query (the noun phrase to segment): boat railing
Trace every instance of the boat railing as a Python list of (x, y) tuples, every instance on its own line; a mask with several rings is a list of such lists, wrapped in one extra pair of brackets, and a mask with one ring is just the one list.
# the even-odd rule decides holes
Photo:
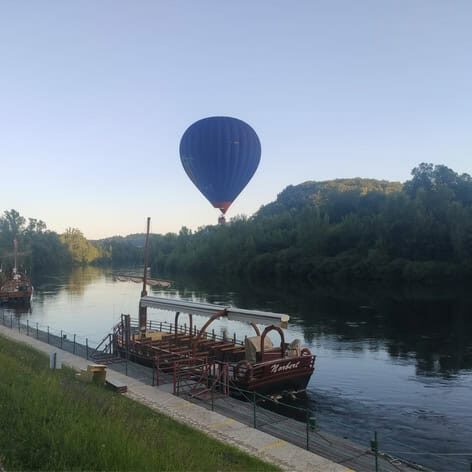
[[(238, 345), (244, 346), (245, 341), (237, 338), (235, 333), (231, 336), (216, 333), (213, 328), (212, 331), (202, 333), (201, 339), (218, 341), (229, 342), (233, 342)], [(175, 324), (167, 321), (162, 321), (148, 320), (146, 324), (146, 330), (155, 331), (172, 334), (176, 334)], [(177, 325), (177, 334), (186, 334), (195, 336), (200, 332), (196, 326), (191, 327), (185, 323)], [(139, 320), (131, 317), (130, 322), (131, 336), (138, 336), (140, 331), (139, 328)]]

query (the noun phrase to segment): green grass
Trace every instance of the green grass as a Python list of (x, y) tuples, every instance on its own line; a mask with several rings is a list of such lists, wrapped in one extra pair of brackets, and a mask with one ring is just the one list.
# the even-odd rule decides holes
[(0, 337), (0, 461), (7, 470), (167, 470), (200, 471), (223, 470), (246, 471), (250, 470), (271, 471), (280, 470), (232, 447), (223, 444), (193, 429), (180, 424), (133, 401), (93, 384), (86, 384), (76, 380), (74, 371), (67, 369), (52, 371), (48, 369), (49, 360), (46, 356), (26, 346)]

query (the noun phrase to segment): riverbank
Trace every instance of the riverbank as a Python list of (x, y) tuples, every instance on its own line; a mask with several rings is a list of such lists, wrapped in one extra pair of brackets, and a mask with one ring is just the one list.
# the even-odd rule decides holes
[[(261, 459), (274, 464), (284, 470), (320, 472), (345, 472), (349, 469), (263, 432), (254, 429), (215, 412), (210, 412), (203, 408), (176, 397), (171, 394), (109, 369), (107, 378), (116, 382), (128, 384), (128, 392), (126, 396), (138, 402), (183, 424), (196, 428), (211, 437), (222, 441)], [(47, 353), (58, 351), (55, 347), (28, 336), (15, 330), (0, 325), (0, 334), (13, 340), (28, 344), (37, 350)], [(88, 363), (85, 359), (61, 350), (62, 359), (64, 364), (77, 370), (86, 368)], [(231, 463), (224, 468), (231, 470), (265, 470), (258, 468), (238, 467), (238, 463)], [(190, 470), (203, 470), (199, 467)]]
[(228, 446), (125, 397), (93, 384), (86, 384), (77, 380), (74, 370), (67, 367), (61, 370), (50, 371), (48, 357), (32, 348), (0, 336), (0, 396), (1, 400), (0, 417), (0, 461), (7, 470), (65, 470), (69, 469), (92, 470), (248, 470), (274, 471), (279, 470), (276, 466), (265, 463), (238, 450), (234, 447)]

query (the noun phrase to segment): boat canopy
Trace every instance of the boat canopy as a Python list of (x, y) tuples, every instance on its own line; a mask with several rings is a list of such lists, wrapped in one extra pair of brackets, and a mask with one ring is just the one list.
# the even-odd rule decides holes
[(266, 325), (275, 325), (285, 328), (289, 320), (289, 316), (285, 314), (280, 314), (255, 310), (240, 309), (235, 307), (196, 302), (179, 299), (150, 296), (143, 296), (140, 300), (140, 307), (154, 308), (168, 311), (179, 312), (210, 317), (218, 314), (224, 312), (229, 320)]

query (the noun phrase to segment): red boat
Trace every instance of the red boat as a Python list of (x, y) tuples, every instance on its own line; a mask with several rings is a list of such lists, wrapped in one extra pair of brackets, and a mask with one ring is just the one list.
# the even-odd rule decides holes
[[(175, 323), (151, 321), (140, 323), (123, 314), (121, 322), (114, 328), (113, 347), (116, 354), (134, 361), (153, 366), (164, 372), (173, 373), (175, 378), (190, 372), (193, 379), (206, 373), (206, 379), (219, 379), (226, 385), (261, 393), (269, 393), (298, 392), (304, 390), (314, 370), (315, 357), (308, 348), (301, 348), (299, 340), (286, 344), (283, 330), (289, 319), (287, 315), (202, 303), (197, 303), (185, 300), (148, 296), (142, 296), (140, 300), (140, 312), (152, 308), (175, 312)], [(208, 331), (209, 326), (216, 320), (222, 318), (250, 323), (254, 331), (254, 336), (246, 336), (244, 340), (238, 340), (235, 335), (231, 338)], [(199, 329), (193, 323), (193, 315), (208, 317), (208, 321)], [(178, 320), (182, 312), (188, 314), (188, 324), (181, 325)], [(273, 344), (268, 334), (274, 331), (281, 341)], [(258, 325), (267, 325), (261, 333)]]
[(25, 273), (17, 271), (17, 242), (15, 238), (14, 243), (14, 265), (10, 272), (5, 273), (1, 268), (0, 271), (0, 303), (11, 303), (22, 304), (29, 303), (33, 292), (33, 287), (30, 279)]
[(30, 278), (23, 273), (14, 271), (2, 284), (0, 287), (0, 303), (29, 303), (33, 292), (33, 289)]

